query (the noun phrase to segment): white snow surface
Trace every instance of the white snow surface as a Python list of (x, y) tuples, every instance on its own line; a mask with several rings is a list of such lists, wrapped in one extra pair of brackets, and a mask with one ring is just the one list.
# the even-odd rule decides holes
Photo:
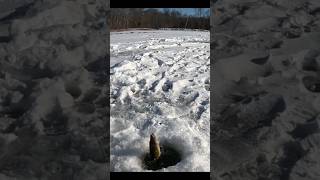
[(111, 32), (110, 40), (111, 74), (110, 79), (111, 87), (110, 91), (111, 111), (110, 133), (111, 142), (110, 147), (111, 171), (151, 171), (143, 168), (142, 157), (149, 151), (149, 138), (151, 133), (155, 133), (161, 144), (165, 143), (170, 144), (182, 155), (182, 160), (177, 164), (156, 171), (201, 171), (210, 172), (210, 90), (210, 58), (209, 31), (184, 31), (162, 30), (132, 30), (134, 31)]

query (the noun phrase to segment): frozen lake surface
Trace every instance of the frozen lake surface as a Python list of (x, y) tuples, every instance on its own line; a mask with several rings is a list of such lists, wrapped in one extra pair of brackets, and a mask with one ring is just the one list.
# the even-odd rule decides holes
[(110, 127), (111, 139), (110, 145), (111, 171), (150, 171), (143, 168), (142, 158), (149, 149), (149, 135), (154, 132), (162, 144), (168, 144), (181, 154), (181, 160), (177, 165), (157, 170), (160, 171), (210, 171), (210, 78), (210, 56), (209, 31), (144, 30), (144, 31), (135, 30), (133, 31), (111, 32), (110, 43), (110, 54), (111, 60), (110, 77), (111, 89), (110, 93), (111, 111)]

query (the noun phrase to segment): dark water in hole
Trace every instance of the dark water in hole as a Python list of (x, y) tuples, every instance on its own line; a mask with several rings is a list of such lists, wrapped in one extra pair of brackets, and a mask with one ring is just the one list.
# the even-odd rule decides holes
[(152, 170), (156, 170), (176, 165), (176, 164), (182, 160), (181, 155), (179, 152), (169, 145), (164, 144), (166, 145), (161, 146), (161, 155), (159, 159), (157, 160), (151, 160), (149, 152), (143, 156), (143, 163), (144, 169)]

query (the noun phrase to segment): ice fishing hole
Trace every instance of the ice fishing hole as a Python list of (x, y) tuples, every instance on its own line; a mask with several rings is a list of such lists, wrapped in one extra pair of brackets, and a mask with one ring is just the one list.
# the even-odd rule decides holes
[(170, 144), (166, 143), (165, 143), (161, 145), (160, 146), (161, 155), (160, 158), (157, 160), (152, 160), (150, 157), (150, 156), (149, 152), (143, 155), (143, 168), (149, 170), (157, 170), (171, 166), (173, 166), (180, 162), (182, 159), (181, 153), (177, 150)]

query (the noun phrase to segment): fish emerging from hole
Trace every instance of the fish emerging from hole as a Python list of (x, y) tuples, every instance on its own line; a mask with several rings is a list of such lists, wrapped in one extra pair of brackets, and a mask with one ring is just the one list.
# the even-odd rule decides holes
[(149, 146), (150, 152), (150, 156), (152, 160), (156, 160), (159, 159), (161, 154), (159, 141), (157, 139), (154, 133), (153, 132), (150, 136)]

